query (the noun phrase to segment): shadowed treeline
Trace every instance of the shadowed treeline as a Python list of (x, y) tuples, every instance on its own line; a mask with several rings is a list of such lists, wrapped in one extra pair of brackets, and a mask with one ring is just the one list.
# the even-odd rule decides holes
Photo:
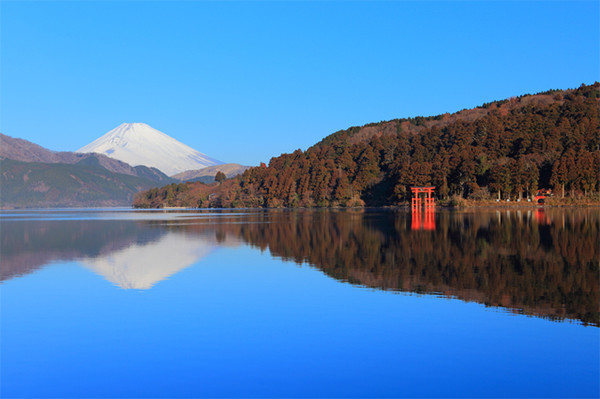
[[(238, 212), (190, 212), (160, 220), (123, 220), (45, 221), (5, 222), (2, 226), (2, 280), (28, 273), (54, 260), (87, 258), (88, 262), (133, 247), (142, 255), (170, 237), (186, 241), (189, 248), (247, 243), (286, 261), (309, 264), (338, 280), (372, 288), (438, 295), (512, 309), (516, 312), (544, 317), (552, 320), (575, 319), (587, 324), (599, 326), (599, 269), (600, 215), (596, 209), (563, 210), (559, 209), (516, 211), (438, 212), (434, 214), (435, 230), (415, 230), (415, 220), (406, 211), (338, 211), (316, 210), (297, 211), (281, 210)], [(114, 264), (111, 273), (118, 273), (120, 264)], [(167, 267), (168, 261), (156, 259)], [(147, 265), (157, 270), (161, 265)], [(194, 250), (190, 254), (204, 253)]]

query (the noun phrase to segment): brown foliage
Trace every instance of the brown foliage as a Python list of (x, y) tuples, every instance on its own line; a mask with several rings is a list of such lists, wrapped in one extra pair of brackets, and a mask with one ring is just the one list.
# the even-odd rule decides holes
[[(552, 187), (571, 196), (600, 191), (599, 163), (600, 157), (600, 83), (572, 90), (546, 93), (490, 103), (476, 109), (462, 111), (453, 115), (381, 122), (334, 133), (306, 151), (300, 150), (271, 159), (269, 165), (252, 168), (228, 185), (230, 191), (220, 190), (219, 201), (202, 201), (203, 206), (224, 206), (229, 203), (247, 207), (311, 207), (354, 206), (361, 203), (371, 206), (398, 204), (408, 199), (411, 185), (436, 184), (438, 198), (443, 199), (455, 195), (465, 198), (481, 196), (482, 189), (503, 198), (531, 197), (539, 187)], [(194, 204), (185, 194), (168, 195), (168, 187), (161, 192), (149, 191), (138, 196), (134, 205), (142, 207), (156, 206), (155, 196), (164, 197), (166, 206), (177, 206), (181, 203)]]

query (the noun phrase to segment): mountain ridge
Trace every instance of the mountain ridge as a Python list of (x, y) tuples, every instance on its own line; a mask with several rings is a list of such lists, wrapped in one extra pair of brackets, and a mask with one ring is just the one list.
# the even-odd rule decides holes
[(123, 123), (87, 145), (77, 150), (78, 153), (99, 153), (135, 166), (142, 165), (159, 169), (168, 176), (189, 170), (197, 169), (224, 163), (200, 152), (180, 142), (166, 134), (143, 123)]
[(141, 166), (134, 167), (122, 161), (97, 153), (81, 153), (62, 151), (53, 151), (24, 139), (16, 138), (0, 133), (0, 157), (23, 162), (35, 162), (51, 164), (57, 163), (72, 164), (77, 164), (81, 162), (89, 164), (97, 164), (109, 171), (144, 178), (155, 181), (159, 183), (169, 183), (173, 180), (156, 168)]
[(405, 132), (414, 135), (431, 128), (442, 128), (458, 121), (467, 122), (474, 122), (487, 116), (492, 110), (503, 116), (512, 111), (526, 106), (537, 107), (543, 107), (553, 103), (563, 104), (564, 96), (574, 93), (576, 89), (557, 90), (552, 89), (534, 94), (525, 94), (504, 99), (492, 101), (469, 109), (465, 109), (452, 113), (447, 113), (430, 116), (419, 116), (393, 119), (384, 121), (370, 123), (359, 126), (353, 126), (334, 132), (315, 144), (311, 148), (345, 139), (351, 144), (357, 144), (368, 140), (375, 136), (381, 137), (383, 135)]
[(182, 181), (194, 180), (203, 177), (214, 177), (219, 171), (224, 173), (227, 178), (231, 178), (243, 173), (243, 172), (252, 167), (234, 163), (226, 163), (228, 164), (223, 164), (211, 166), (206, 167), (201, 169), (184, 171), (171, 177)]
[(101, 154), (91, 153), (82, 154), (69, 152), (55, 152), (23, 139), (14, 138), (0, 133), (0, 181), (1, 185), (0, 198), (0, 207), (4, 209), (10, 208), (108, 206), (126, 206), (130, 204), (136, 192), (176, 181), (157, 169), (144, 166), (133, 167), (121, 161), (113, 159)]
[(149, 189), (156, 186), (157, 182), (137, 176), (112, 172), (97, 164), (85, 164), (86, 159), (80, 164), (25, 162), (5, 158), (0, 160), (0, 182), (2, 189), (0, 193), (0, 208), (5, 209), (23, 208), (82, 207), (126, 206), (131, 204), (134, 195), (141, 190)]

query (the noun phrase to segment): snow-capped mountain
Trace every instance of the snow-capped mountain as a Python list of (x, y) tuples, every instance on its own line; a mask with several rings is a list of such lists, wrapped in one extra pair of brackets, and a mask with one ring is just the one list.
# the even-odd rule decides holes
[(143, 123), (124, 123), (91, 143), (76, 151), (82, 153), (96, 152), (127, 163), (134, 166), (141, 165), (157, 168), (169, 176), (188, 170), (221, 164), (223, 163), (208, 156)]

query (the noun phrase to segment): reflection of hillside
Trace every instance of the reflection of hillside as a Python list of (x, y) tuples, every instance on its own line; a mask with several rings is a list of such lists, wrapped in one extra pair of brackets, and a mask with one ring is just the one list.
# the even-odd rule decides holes
[[(598, 269), (599, 215), (592, 211), (547, 213), (542, 224), (536, 214), (528, 211), (483, 213), (436, 213), (436, 231), (410, 231), (410, 216), (404, 213), (284, 212), (256, 215), (243, 224), (221, 224), (212, 226), (222, 235), (233, 234), (262, 249), (269, 248), (272, 254), (287, 260), (310, 263), (329, 275), (343, 281), (378, 288), (423, 293), (435, 293), (483, 303), (487, 305), (508, 307), (517, 311), (556, 319), (573, 318), (598, 326)], [(188, 230), (203, 230), (209, 226), (191, 225)]]
[(156, 222), (124, 220), (117, 221), (101, 220), (34, 220), (36, 221), (3, 222), (1, 246), (2, 262), (0, 281), (29, 273), (48, 264), (58, 261), (78, 260), (95, 272), (121, 288), (148, 289), (158, 282), (189, 266), (208, 254), (217, 245), (234, 245), (240, 241), (234, 238), (225, 239), (214, 232), (205, 232), (201, 235), (176, 233), (172, 229), (167, 230), (162, 222)]
[(214, 239), (202, 239), (184, 234), (166, 233), (159, 240), (143, 244), (134, 244), (123, 249), (111, 252), (105, 255), (80, 260), (95, 272), (121, 288), (128, 289), (149, 289), (156, 283), (193, 264), (206, 255), (214, 248)]
[(79, 258), (100, 256), (135, 244), (139, 244), (155, 240), (163, 233), (157, 229), (152, 230), (144, 228), (145, 224), (139, 222), (107, 220), (31, 220), (27, 221), (3, 221), (0, 243), (1, 262), (0, 275), (0, 281), (32, 272), (37, 269), (52, 262), (73, 260)]
[(450, 296), (554, 319), (578, 319), (585, 323), (600, 325), (598, 308), (599, 298), (598, 268), (600, 233), (600, 215), (596, 210), (556, 211), (542, 213), (533, 211), (512, 211), (465, 213), (436, 212), (435, 231), (411, 231), (411, 215), (405, 212), (267, 211), (231, 213), (190, 213), (180, 218), (141, 221), (119, 220), (2, 222), (0, 280), (23, 274), (55, 260), (84, 259), (85, 264), (114, 283), (125, 288), (146, 288), (200, 259), (214, 246), (228, 246), (246, 242), (285, 260), (314, 265), (328, 275), (340, 280), (375, 288)]

